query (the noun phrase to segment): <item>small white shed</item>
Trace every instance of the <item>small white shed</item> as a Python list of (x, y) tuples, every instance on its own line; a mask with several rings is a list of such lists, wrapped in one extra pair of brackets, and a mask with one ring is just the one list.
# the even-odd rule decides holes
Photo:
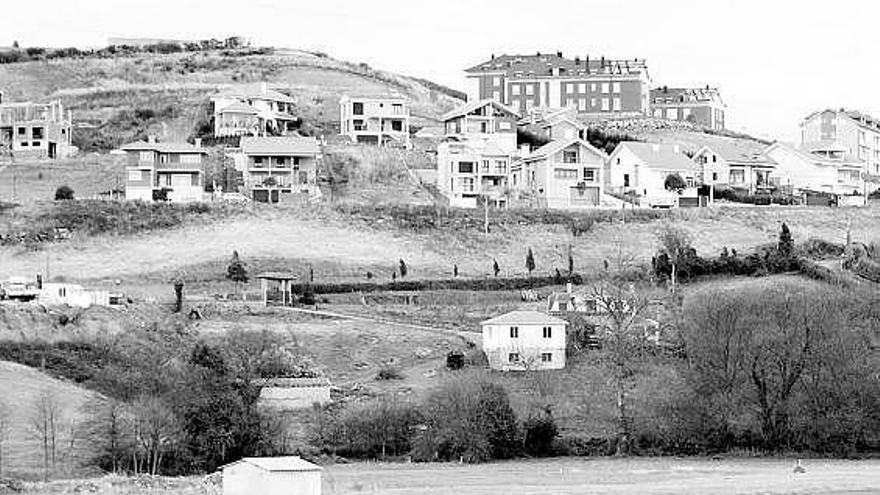
[(261, 457), (245, 458), (221, 467), (222, 473), (222, 495), (321, 495), (321, 467), (306, 461), (297, 456), (286, 456), (284, 457)]

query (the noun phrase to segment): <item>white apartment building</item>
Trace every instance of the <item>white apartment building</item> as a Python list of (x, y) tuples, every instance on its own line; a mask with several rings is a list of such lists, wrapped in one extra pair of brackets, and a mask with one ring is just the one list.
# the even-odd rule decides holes
[(491, 369), (501, 371), (527, 371), (561, 369), (565, 367), (566, 330), (568, 322), (559, 318), (535, 311), (513, 311), (482, 322), (482, 345)]
[(864, 164), (864, 171), (873, 175), (880, 175), (880, 121), (868, 115), (855, 111), (829, 109), (815, 112), (806, 117), (800, 125), (801, 129), (801, 148), (810, 153), (818, 152), (829, 154), (846, 153)]
[(392, 95), (370, 96), (359, 96), (345, 95), (340, 100), (340, 134), (349, 137), (353, 142), (381, 146), (395, 146), (407, 148), (411, 148), (410, 133), (410, 113), (406, 99), (402, 96)]

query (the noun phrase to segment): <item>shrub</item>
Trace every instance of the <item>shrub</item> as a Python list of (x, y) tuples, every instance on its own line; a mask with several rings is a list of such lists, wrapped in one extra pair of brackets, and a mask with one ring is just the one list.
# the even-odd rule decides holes
[(421, 419), (417, 408), (410, 404), (384, 400), (356, 405), (334, 412), (325, 407), (318, 407), (315, 411), (315, 420), (311, 422), (310, 442), (323, 451), (352, 458), (374, 459), (407, 454), (412, 448), (411, 440), (413, 431)]
[(74, 200), (74, 192), (72, 188), (66, 185), (62, 185), (56, 189), (54, 197), (56, 201), (67, 201)]
[(524, 449), (526, 454), (536, 457), (544, 457), (552, 455), (553, 451), (553, 444), (558, 434), (558, 429), (554, 418), (549, 414), (545, 414), (537, 417), (531, 417), (524, 423), (522, 428), (524, 433)]
[(446, 367), (451, 370), (459, 370), (465, 367), (465, 356), (463, 352), (458, 350), (448, 352), (446, 359)]
[(833, 243), (817, 238), (810, 238), (799, 246), (798, 251), (803, 256), (820, 259), (830, 257), (838, 257), (844, 254), (845, 246)]
[(669, 191), (673, 191), (677, 192), (681, 191), (687, 187), (687, 184), (683, 178), (677, 173), (671, 173), (673, 174), (668, 174), (664, 181), (664, 188)]
[(400, 370), (390, 365), (385, 365), (381, 367), (376, 376), (376, 380), (401, 380), (404, 378)]

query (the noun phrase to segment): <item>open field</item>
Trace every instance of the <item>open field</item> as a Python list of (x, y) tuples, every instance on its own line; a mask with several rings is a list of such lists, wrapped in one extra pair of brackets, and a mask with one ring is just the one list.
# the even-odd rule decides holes
[(104, 192), (116, 188), (124, 188), (124, 168), (121, 159), (108, 155), (90, 155), (84, 157), (54, 162), (34, 163), (13, 163), (0, 166), (0, 199), (26, 205), (42, 201), (50, 201), (54, 199), (55, 190), (62, 185), (67, 185), (73, 189), (77, 198), (88, 198), (100, 192)]

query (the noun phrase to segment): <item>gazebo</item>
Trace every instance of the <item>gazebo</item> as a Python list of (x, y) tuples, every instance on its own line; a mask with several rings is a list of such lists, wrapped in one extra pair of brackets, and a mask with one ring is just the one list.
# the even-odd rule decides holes
[(272, 305), (277, 305), (285, 306), (293, 304), (293, 294), (291, 290), (294, 281), (299, 280), (299, 275), (288, 272), (263, 272), (256, 277), (261, 280), (261, 287), (263, 303), (267, 306)]

